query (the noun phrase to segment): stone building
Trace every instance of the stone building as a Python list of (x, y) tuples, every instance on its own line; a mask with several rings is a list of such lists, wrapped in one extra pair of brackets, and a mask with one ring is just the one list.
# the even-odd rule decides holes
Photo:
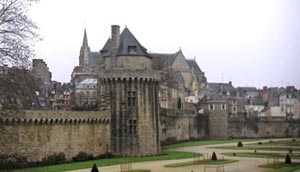
[(208, 130), (208, 134), (210, 138), (224, 139), (228, 137), (228, 133), (227, 132), (228, 126), (229, 108), (229, 101), (225, 98), (221, 97), (219, 94), (215, 93), (207, 93), (207, 94), (200, 102), (200, 106), (202, 110), (203, 108), (203, 115), (207, 115), (208, 117), (208, 127), (207, 125)]
[(74, 102), (75, 100), (73, 107), (80, 108), (78, 109), (90, 110), (95, 109), (97, 104), (97, 79), (93, 79), (89, 78), (82, 81), (77, 84), (76, 85), (74, 89), (74, 96), (71, 98), (74, 98)]
[(80, 50), (79, 61), (79, 65), (74, 67), (74, 68), (71, 75), (71, 82), (73, 85), (74, 86), (80, 82), (86, 79), (92, 79), (90, 78), (96, 79), (96, 75), (100, 61), (100, 52), (95, 52), (90, 50), (90, 48), (88, 44), (88, 41), (86, 29), (85, 28), (84, 33), (82, 45)]
[(111, 116), (111, 149), (113, 154), (129, 156), (153, 155), (160, 153), (159, 118), (159, 103), (158, 96), (159, 90), (160, 72), (152, 69), (152, 57), (148, 54), (146, 49), (142, 46), (129, 30), (125, 28), (120, 35), (120, 27), (114, 24), (111, 28), (111, 37), (106, 43), (100, 52), (103, 61), (100, 65), (98, 85), (99, 91), (99, 111), (109, 111)]
[[(177, 109), (179, 101), (183, 104), (184, 102), (197, 103), (206, 93), (206, 87), (207, 81), (203, 71), (200, 68), (194, 59), (192, 60), (186, 59), (183, 53), (180, 48), (180, 50), (174, 53), (169, 54), (163, 53), (152, 53), (151, 55), (153, 58), (153, 67), (163, 72), (163, 82), (161, 85), (160, 95), (161, 99), (161, 104), (163, 108)], [(184, 108), (183, 105), (180, 107)]]
[(51, 79), (52, 75), (48, 68), (46, 63), (41, 59), (33, 59), (32, 66), (33, 64), (32, 68), (32, 72), (36, 75), (36, 77), (40, 79), (40, 80), (43, 84), (47, 84), (51, 82)]

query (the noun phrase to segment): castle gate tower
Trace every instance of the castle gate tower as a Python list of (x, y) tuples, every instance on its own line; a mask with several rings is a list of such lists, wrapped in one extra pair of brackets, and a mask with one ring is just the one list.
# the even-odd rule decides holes
[(119, 30), (119, 26), (114, 25), (112, 28), (112, 35), (101, 51), (103, 63), (99, 70), (99, 109), (103, 111), (109, 110), (111, 114), (111, 150), (113, 154), (125, 156), (137, 156), (158, 154), (160, 151), (159, 126), (159, 96), (158, 98), (159, 89), (160, 73), (152, 69), (152, 58), (148, 54), (145, 48), (141, 45), (126, 27), (120, 35)]

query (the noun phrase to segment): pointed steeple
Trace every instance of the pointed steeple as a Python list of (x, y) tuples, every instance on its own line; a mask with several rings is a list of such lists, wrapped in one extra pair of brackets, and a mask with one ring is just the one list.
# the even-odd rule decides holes
[(88, 42), (86, 28), (84, 30), (84, 34), (83, 41), (80, 52), (79, 61), (79, 65), (82, 66), (87, 67), (89, 65), (89, 61), (88, 57), (90, 52), (90, 47), (89, 49)]
[(88, 41), (87, 36), (86, 29), (85, 27), (84, 32), (83, 42), (82, 46), (87, 46), (88, 48)]

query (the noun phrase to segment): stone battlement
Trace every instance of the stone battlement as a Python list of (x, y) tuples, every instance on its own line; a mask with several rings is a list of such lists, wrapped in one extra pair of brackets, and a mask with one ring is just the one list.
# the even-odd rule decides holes
[(100, 77), (99, 75), (100, 81), (114, 81), (133, 80), (152, 81), (160, 81), (161, 77), (160, 72), (155, 70), (151, 70), (133, 69), (105, 69), (104, 71), (100, 72)]
[(48, 110), (46, 111), (22, 111), (15, 113), (7, 111), (1, 111), (0, 114), (0, 123), (7, 124), (15, 123), (20, 124), (26, 123), (37, 124), (70, 124), (75, 123), (73, 124), (82, 123), (109, 123), (110, 120), (110, 116), (105, 111), (100, 113), (99, 111), (52, 111)]
[(298, 118), (297, 120), (293, 119), (288, 119), (284, 117), (271, 117), (273, 118), (267, 117), (262, 117), (246, 118), (240, 118), (236, 117), (238, 118), (228, 118), (228, 122), (231, 123), (247, 123), (251, 121), (254, 121), (258, 123), (300, 123), (300, 121)]

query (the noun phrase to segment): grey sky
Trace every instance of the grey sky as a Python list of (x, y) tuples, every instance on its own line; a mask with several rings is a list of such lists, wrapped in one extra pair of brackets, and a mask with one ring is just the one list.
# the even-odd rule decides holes
[(36, 45), (37, 57), (45, 59), (52, 73), (54, 80), (65, 82), (69, 81), (73, 67), (78, 64), (79, 51), (82, 41), (84, 28), (86, 27), (90, 49), (96, 52), (100, 50), (110, 35), (110, 26), (114, 24), (120, 25), (122, 31), (126, 24), (142, 45), (152, 52), (161, 53), (174, 53), (181, 47), (186, 58), (193, 59), (195, 56), (200, 68), (204, 71), (209, 82), (227, 82), (232, 79), (234, 86), (252, 86), (261, 87), (265, 85), (270, 86), (279, 86), (294, 85), (300, 89), (300, 0), (208, 0), (204, 1), (198, 0), (153, 0), (149, 1), (133, 0), (111, 0), (107, 1), (87, 0), (41, 0), (38, 4), (34, 5), (31, 12), (33, 18), (39, 26), (43, 40)]

